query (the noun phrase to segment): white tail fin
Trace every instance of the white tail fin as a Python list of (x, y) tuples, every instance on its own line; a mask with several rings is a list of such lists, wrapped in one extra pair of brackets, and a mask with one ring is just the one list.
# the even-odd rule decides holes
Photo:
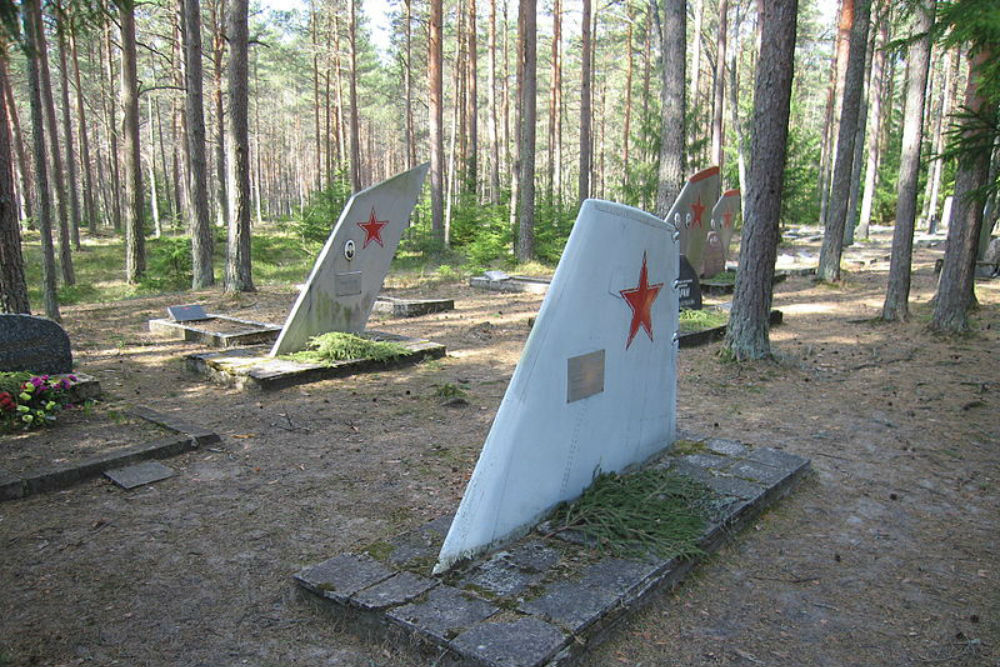
[(674, 441), (678, 304), (676, 285), (679, 257), (675, 229), (652, 215), (618, 204), (587, 199), (583, 205), (442, 549), (434, 572), (444, 571), (459, 560), (480, 554), (527, 531), (559, 502), (576, 497), (590, 484), (596, 472), (619, 471), (664, 449)]
[(729, 261), (731, 254), (731, 241), (741, 209), (740, 189), (731, 189), (724, 192), (712, 210), (712, 227), (719, 235), (722, 247), (724, 261)]
[(402, 235), (419, 195), (429, 162), (354, 194), (348, 202), (318, 257), (306, 284), (300, 293), (270, 353), (272, 357), (303, 350), (311, 337), (331, 331), (359, 333), (364, 330), (375, 300), (379, 293)]
[(690, 177), (668, 213), (666, 220), (675, 225), (680, 232), (680, 253), (686, 257), (697, 276), (702, 275), (704, 251), (710, 220), (710, 207), (719, 198), (720, 186), (719, 168), (713, 166), (699, 172)]

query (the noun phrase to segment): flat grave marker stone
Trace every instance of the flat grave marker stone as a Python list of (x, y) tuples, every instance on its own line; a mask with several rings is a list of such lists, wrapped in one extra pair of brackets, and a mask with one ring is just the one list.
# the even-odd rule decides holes
[(193, 304), (189, 305), (183, 305), (167, 306), (168, 317), (175, 322), (185, 322), (209, 319), (210, 315), (207, 315), (202, 305), (198, 304)]
[(105, 471), (104, 475), (126, 490), (170, 478), (176, 474), (174, 470), (156, 461), (148, 461), (137, 464)]

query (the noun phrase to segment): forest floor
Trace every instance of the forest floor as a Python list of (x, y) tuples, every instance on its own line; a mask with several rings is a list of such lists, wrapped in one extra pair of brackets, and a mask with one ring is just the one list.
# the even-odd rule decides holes
[[(184, 355), (204, 348), (148, 334), (147, 323), (173, 304), (199, 302), (210, 312), (281, 324), (295, 296), (292, 285), (229, 298), (214, 290), (63, 308), (78, 370), (99, 378), (109, 407), (122, 412), (137, 404), (168, 412), (222, 435), (216, 445), (166, 460), (178, 476), (127, 492), (103, 479), (0, 505), (0, 665), (334, 665), (395, 667), (420, 663), (408, 649), (354, 634), (298, 597), (290, 576), (302, 567), (398, 534), (455, 509), (520, 353), (541, 296), (486, 293), (452, 281), (405, 288), (412, 280), (390, 279), (397, 296), (437, 295), (455, 300), (457, 310), (408, 320), (376, 316), (372, 328), (428, 338), (448, 345), (445, 360), (255, 395), (212, 386), (184, 369)], [(785, 322), (771, 332), (778, 360), (737, 365), (720, 360), (717, 345), (680, 351), (678, 374), (678, 423), (683, 429), (782, 449), (810, 458), (815, 472), (784, 501), (697, 568), (693, 576), (631, 617), (585, 657), (582, 665), (1000, 665), (1000, 280), (979, 282), (975, 332), (958, 338), (938, 337), (927, 330), (939, 248), (916, 250), (911, 322), (878, 325), (887, 271), (888, 239), (847, 251), (845, 283), (831, 287), (797, 275), (776, 286), (775, 303)], [(468, 405), (443, 404), (453, 385), (464, 390)], [(68, 422), (49, 432), (72, 441), (75, 432)]]

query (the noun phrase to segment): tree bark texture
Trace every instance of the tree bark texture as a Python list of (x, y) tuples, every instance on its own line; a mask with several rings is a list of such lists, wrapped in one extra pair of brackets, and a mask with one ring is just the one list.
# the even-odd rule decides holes
[(67, 193), (64, 176), (63, 163), (59, 141), (56, 116), (47, 51), (41, 7), (37, 5), (34, 17), (37, 26), (36, 30), (41, 91), (45, 114), (45, 132), (49, 147), (55, 196), (57, 205), (59, 237), (59, 252), (63, 281), (67, 285), (75, 285), (75, 275), (73, 265), (70, 228), (67, 207)]
[(444, 157), (443, 134), (443, 91), (442, 6), (443, 0), (430, 0), (428, 44), (429, 122), (431, 167), (431, 198), (432, 232), (442, 243), (444, 239)]
[(866, 146), (867, 158), (861, 208), (857, 233), (862, 238), (868, 238), (880, 159), (880, 144), (879, 139), (882, 122), (882, 100), (885, 84), (884, 70), (886, 57), (885, 49), (889, 38), (889, 22), (884, 14), (879, 22), (879, 36), (873, 57), (869, 89), (870, 104)]
[[(990, 150), (963, 151), (959, 156), (955, 182), (953, 211), (948, 229), (946, 250), (934, 305), (931, 327), (941, 332), (958, 333), (968, 330), (968, 311), (973, 301), (974, 267), (979, 231), (983, 218), (983, 202), (976, 194), (986, 182), (989, 170)], [(988, 85), (980, 69), (994, 55), (989, 48), (983, 48), (969, 60), (969, 73), (964, 105), (968, 111), (977, 116), (984, 113), (988, 104), (983, 88)], [(993, 138), (986, 126), (978, 127), (973, 123), (963, 131), (964, 139), (980, 146), (992, 145)]]
[(229, 134), (227, 163), (229, 200), (228, 219), (228, 241), (226, 287), (227, 292), (255, 292), (251, 268), (251, 209), (248, 112), (249, 108), (248, 85), (248, 52), (249, 44), (248, 21), (248, 0), (231, 0), (227, 34), (230, 46), (228, 73), (229, 112), (228, 116)]
[(773, 294), (772, 286), (779, 234), (778, 228), (783, 190), (796, 36), (797, 0), (761, 0), (762, 37), (754, 92), (754, 112), (743, 231), (737, 279), (725, 345), (736, 359), (759, 359), (770, 356), (769, 317)]
[(211, 225), (207, 179), (206, 132), (204, 112), (200, 0), (183, 0), (182, 30), (185, 66), (184, 70), (186, 131), (185, 135), (188, 163), (188, 185), (190, 194), (189, 229), (191, 236), (192, 264), (192, 289), (201, 289), (214, 284), (213, 252), (214, 240)]
[(592, 147), (591, 127), (592, 119), (592, 80), (591, 71), (592, 55), (591, 15), (592, 9), (591, 0), (582, 0), (582, 17), (581, 22), (582, 38), (581, 71), (580, 127), (579, 148), (578, 198), (580, 203), (591, 195)]
[(478, 158), (478, 96), (477, 73), (477, 33), (476, 0), (468, 0), (468, 16), (466, 29), (468, 36), (467, 82), (466, 87), (468, 134), (468, 149), (464, 189), (467, 193), (475, 194), (479, 169)]
[(865, 71), (867, 40), (871, 0), (857, 0), (853, 25), (851, 29), (849, 54), (847, 64), (836, 147), (836, 153), (830, 199), (829, 215), (826, 222), (817, 275), (820, 279), (833, 282), (840, 280), (840, 263), (849, 204), (851, 179), (853, 171), (855, 139), (859, 118)]
[(719, 30), (716, 59), (716, 69), (715, 73), (712, 130), (712, 162), (722, 170), (724, 163), (723, 145), (724, 141), (724, 117), (723, 113), (724, 109), (725, 74), (728, 30), (728, 0), (719, 0)]
[(0, 74), (3, 78), (3, 92), (7, 113), (11, 128), (17, 161), (20, 172), (20, 182), (21, 194), (24, 205), (23, 215), (29, 219), (29, 229), (34, 229), (33, 211), (34, 207), (34, 192), (32, 183), (30, 162), (25, 154), (17, 111), (9, 76), (9, 69), (6, 58), (0, 56)]
[[(14, 163), (8, 124), (6, 104), (0, 104), (0, 313), (30, 313), (30, 306), (25, 278), (14, 176)], [(6, 67), (0, 67), (0, 92), (8, 87)]]
[(686, 64), (686, 0), (663, 0), (664, 17), (661, 26), (662, 81), (661, 92), (661, 143), (659, 159), (656, 215), (665, 217), (679, 193), (684, 180), (686, 95), (685, 90)]
[(40, 232), (42, 253), (43, 301), (46, 316), (57, 322), (61, 321), (56, 293), (56, 274), (57, 270), (52, 235), (52, 205), (48, 179), (48, 168), (46, 156), (43, 115), (43, 104), (41, 92), (40, 55), (38, 36), (39, 25), (34, 18), (39, 9), (39, 0), (22, 0), (22, 18), (25, 36), (24, 46), (27, 57), (32, 133), (32, 153), (34, 163), (38, 226)]
[(136, 52), (134, 0), (116, 0), (119, 9), (122, 57), (121, 90), (124, 115), (123, 127), (125, 160), (125, 213), (126, 279), (129, 284), (137, 284), (144, 275), (146, 267), (144, 228), (144, 200), (139, 131), (139, 102)]
[(537, 0), (519, 0), (519, 57), (523, 65), (518, 69), (522, 72), (520, 116), (521, 126), (520, 134), (518, 192), (518, 214), (517, 259), (522, 262), (530, 261), (534, 255), (535, 144), (536, 140), (537, 100)]
[(356, 192), (362, 189), (361, 169), (358, 100), (357, 91), (357, 47), (356, 43), (357, 23), (357, 17), (356, 8), (358, 0), (348, 0), (350, 7), (350, 22), (348, 34), (349, 46), (349, 56), (350, 70), (349, 74), (351, 162), (351, 174), (352, 188)]
[(79, 182), (71, 119), (72, 111), (69, 94), (69, 73), (67, 55), (66, 33), (69, 29), (66, 17), (61, 9), (57, 9), (60, 15), (57, 31), (59, 46), (60, 72), (60, 87), (62, 106), (63, 136), (66, 157), (67, 177), (67, 191), (69, 202), (69, 232), (73, 248), (78, 251), (81, 247), (79, 232), (81, 217), (79, 191)]
[(910, 44), (907, 60), (906, 86), (899, 177), (897, 184), (897, 198), (895, 223), (888, 281), (882, 316), (886, 321), (905, 321), (908, 316), (908, 302), (911, 280), (912, 247), (917, 209), (917, 193), (921, 160), (925, 98), (931, 51), (931, 31), (935, 9), (935, 0), (926, 0), (915, 8), (912, 34), (917, 39)]
[(75, 27), (72, 27), (69, 37), (70, 54), (73, 64), (73, 73), (76, 90), (77, 117), (80, 137), (81, 163), (83, 175), (84, 203), (88, 228), (91, 234), (95, 234), (97, 229), (98, 217), (92, 170), (88, 128), (80, 70)]

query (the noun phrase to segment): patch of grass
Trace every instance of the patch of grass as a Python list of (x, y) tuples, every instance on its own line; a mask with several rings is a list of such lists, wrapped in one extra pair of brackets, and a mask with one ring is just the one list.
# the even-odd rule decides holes
[(562, 504), (554, 510), (551, 520), (555, 532), (570, 529), (578, 530), (595, 543), (602, 552), (606, 551), (618, 556), (641, 557), (650, 553), (664, 559), (676, 557), (690, 558), (704, 553), (697, 545), (706, 525), (712, 492), (703, 484), (691, 478), (661, 468), (648, 468), (639, 472), (621, 475), (614, 473), (600, 474), (576, 501)]
[(336, 361), (359, 359), (369, 359), (377, 361), (390, 361), (410, 352), (405, 346), (395, 342), (371, 340), (357, 335), (341, 332), (329, 332), (311, 338), (308, 344), (309, 349), (282, 357), (304, 363), (332, 365)]
[(380, 562), (386, 562), (389, 557), (396, 548), (394, 545), (384, 541), (382, 542), (376, 542), (369, 545), (365, 548), (365, 552)]
[(708, 449), (706, 444), (701, 441), (679, 439), (674, 441), (670, 449), (671, 453), (682, 456), (705, 453)]
[(437, 397), (442, 399), (460, 397), (465, 397), (467, 393), (464, 389), (457, 385), (452, 383), (446, 383), (436, 386), (435, 393)]
[(727, 312), (717, 309), (705, 309), (701, 310), (681, 310), (679, 318), (679, 331), (683, 333), (713, 329), (728, 324), (729, 315)]
[(735, 284), (736, 276), (735, 271), (723, 271), (707, 279), (714, 283)]

